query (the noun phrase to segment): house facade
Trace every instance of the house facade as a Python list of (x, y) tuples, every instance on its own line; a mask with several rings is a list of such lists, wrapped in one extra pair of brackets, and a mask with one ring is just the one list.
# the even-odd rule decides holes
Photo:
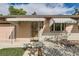
[(54, 37), (54, 41), (56, 39), (62, 39), (75, 40), (79, 40), (79, 16), (77, 15), (30, 15), (28, 16), (0, 16), (0, 41), (1, 41), (16, 40), (14, 41), (19, 40), (24, 40), (28, 41), (30, 39), (26, 39), (29, 38), (40, 37), (44, 37), (49, 36)]

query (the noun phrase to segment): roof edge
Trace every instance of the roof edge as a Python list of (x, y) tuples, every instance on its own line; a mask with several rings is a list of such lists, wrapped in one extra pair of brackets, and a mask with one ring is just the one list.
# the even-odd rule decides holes
[(11, 15), (7, 16), (0, 16), (0, 18), (42, 18), (51, 17), (60, 18), (58, 17), (65, 18), (79, 18), (79, 15)]

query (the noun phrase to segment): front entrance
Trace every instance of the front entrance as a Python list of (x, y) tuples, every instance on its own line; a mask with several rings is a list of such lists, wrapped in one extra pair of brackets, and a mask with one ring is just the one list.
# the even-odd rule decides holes
[(38, 36), (38, 32), (39, 32), (42, 27), (43, 29), (43, 21), (39, 22), (32, 22), (32, 37), (37, 37)]
[(35, 36), (37, 37), (38, 35), (38, 22), (32, 22), (32, 37), (36, 37)]

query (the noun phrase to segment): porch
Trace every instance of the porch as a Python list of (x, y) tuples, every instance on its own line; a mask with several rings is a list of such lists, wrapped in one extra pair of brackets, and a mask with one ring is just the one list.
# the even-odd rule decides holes
[[(4, 42), (7, 42), (8, 40), (8, 42), (12, 43), (17, 42), (22, 42), (22, 43), (27, 41), (28, 42), (32, 39), (36, 39), (34, 38), (39, 36), (39, 33), (43, 27), (43, 23), (45, 20), (45, 18), (8, 18), (7, 17), (6, 22), (8, 22), (14, 26), (15, 26), (13, 30), (11, 31), (10, 32), (9, 36), (7, 36), (7, 41), (6, 38), (5, 38)], [(4, 29), (4, 31), (5, 31), (5, 30)], [(7, 30), (7, 32), (8, 32), (8, 31)], [(5, 35), (6, 35), (6, 34), (5, 33)]]

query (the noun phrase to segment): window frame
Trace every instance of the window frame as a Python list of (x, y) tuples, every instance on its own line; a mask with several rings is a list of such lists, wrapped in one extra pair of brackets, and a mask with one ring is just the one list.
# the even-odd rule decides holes
[[(53, 25), (49, 28), (52, 30), (49, 31), (53, 32), (61, 32), (65, 30), (66, 24), (67, 23), (56, 23), (52, 24)], [(60, 24), (60, 30), (58, 31), (56, 29), (56, 24)], [(61, 27), (62, 27), (62, 28), (61, 29)]]

